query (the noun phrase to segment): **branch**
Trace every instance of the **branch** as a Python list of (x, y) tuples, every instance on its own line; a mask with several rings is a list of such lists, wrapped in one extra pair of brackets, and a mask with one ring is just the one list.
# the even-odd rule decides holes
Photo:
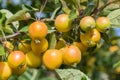
[(46, 18), (40, 20), (44, 22), (45, 21), (54, 21), (54, 19)]
[(107, 3), (98, 9), (97, 8), (94, 12), (94, 15), (96, 15), (100, 12), (106, 7), (112, 3), (113, 3), (118, 1), (108, 1)]
[(99, 0), (97, 0), (96, 5), (96, 6), (91, 14), (91, 16), (94, 12), (95, 13), (98, 8), (99, 4)]
[(15, 38), (20, 35), (22, 34), (19, 32), (15, 33), (14, 34), (3, 37), (0, 37), (0, 41), (4, 40), (5, 38), (8, 39)]
[[(40, 9), (40, 18), (41, 18), (42, 13), (47, 3), (47, 0), (45, 0), (45, 1), (42, 5)], [(41, 19), (39, 19), (39, 20), (40, 20)]]

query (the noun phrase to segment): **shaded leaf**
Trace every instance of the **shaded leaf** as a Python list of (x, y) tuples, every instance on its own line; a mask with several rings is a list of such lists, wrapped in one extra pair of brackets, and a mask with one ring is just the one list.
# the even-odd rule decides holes
[[(90, 80), (84, 73), (79, 70), (75, 69), (56, 69), (56, 71), (60, 77), (62, 79), (60, 80)], [(82, 78), (85, 77), (84, 79)], [(85, 78), (86, 78), (87, 79), (85, 79)]]
[(0, 56), (4, 55), (5, 53), (4, 47), (0, 44)]
[[(5, 9), (1, 9), (0, 11), (1, 13), (5, 13), (6, 15), (6, 17), (7, 19), (11, 17), (12, 15), (13, 17), (13, 12), (12, 14), (9, 10)], [(12, 23), (15, 28), (17, 28), (19, 27), (19, 22), (17, 21), (13, 22)]]
[(119, 9), (112, 11), (107, 17), (110, 19), (111, 25), (112, 28), (116, 28), (114, 27), (120, 28), (120, 9)]
[(49, 42), (49, 49), (54, 49), (56, 44), (56, 40), (57, 42), (55, 33), (51, 33), (49, 37), (50, 41)]

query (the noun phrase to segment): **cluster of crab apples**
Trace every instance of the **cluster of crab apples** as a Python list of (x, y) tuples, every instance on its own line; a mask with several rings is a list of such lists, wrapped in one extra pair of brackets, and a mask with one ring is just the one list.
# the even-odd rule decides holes
[[(87, 49), (88, 47), (92, 47), (96, 45), (100, 41), (101, 37), (101, 33), (105, 33), (110, 27), (110, 21), (108, 18), (104, 17), (99, 17), (96, 19), (91, 16), (86, 16), (82, 18), (81, 17), (79, 25), (80, 27), (79, 29), (81, 30), (80, 37), (80, 42), (74, 42), (59, 49), (53, 48), (55, 49), (49, 49), (49, 43), (46, 37), (48, 33), (48, 28), (46, 24), (44, 22), (40, 21), (36, 21), (30, 24), (28, 32), (31, 39), (31, 41), (30, 43), (26, 43), (25, 40), (18, 44), (18, 50), (12, 50), (10, 47), (10, 43), (7, 42), (6, 45), (11, 51), (8, 56), (7, 58), (7, 62), (0, 62), (0, 80), (6, 80), (13, 74), (20, 75), (24, 73), (27, 67), (33, 68), (37, 68), (41, 66), (42, 65), (46, 68), (50, 70), (54, 70), (61, 67), (61, 65), (65, 65), (70, 66), (68, 65), (78, 64), (81, 60), (81, 53)], [(69, 18), (69, 15), (65, 14), (61, 14), (57, 16), (55, 20), (55, 28), (57, 32), (67, 32), (71, 30), (72, 28), (72, 22)]]

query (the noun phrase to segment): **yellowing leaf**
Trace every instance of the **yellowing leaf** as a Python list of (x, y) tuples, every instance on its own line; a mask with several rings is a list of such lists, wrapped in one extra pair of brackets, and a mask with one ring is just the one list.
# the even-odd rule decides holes
[(90, 80), (84, 73), (79, 70), (75, 69), (56, 69), (56, 71), (61, 79), (62, 80)]

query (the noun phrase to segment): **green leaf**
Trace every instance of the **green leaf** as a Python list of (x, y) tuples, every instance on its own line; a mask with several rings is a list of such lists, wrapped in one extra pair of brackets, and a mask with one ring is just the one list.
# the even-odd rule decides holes
[(3, 22), (5, 18), (5, 13), (2, 13), (2, 16), (0, 20), (0, 27), (1, 27)]
[[(31, 16), (27, 11), (28, 10), (21, 10), (19, 11), (15, 14), (9, 18), (7, 19), (6, 24), (12, 23), (13, 22), (22, 20), (26, 20), (32, 17)], [(17, 29), (18, 29), (18, 26), (14, 27)]]
[(111, 3), (113, 4), (108, 5), (105, 9), (105, 10), (109, 10), (112, 11), (120, 8), (119, 5), (120, 4)]
[(83, 76), (81, 80), (87, 80), (85, 76)]
[(93, 2), (89, 2), (89, 5), (88, 3), (87, 7), (85, 11), (85, 15), (90, 15), (93, 11), (95, 7), (95, 3), (92, 1)]
[[(5, 9), (1, 9), (0, 11), (1, 13), (5, 13), (6, 15), (6, 17), (7, 19), (11, 17), (12, 15), (13, 17), (13, 12), (12, 14), (9, 10)], [(19, 22), (17, 21), (13, 22), (12, 23), (15, 28), (17, 28), (19, 27)]]
[(25, 26), (19, 31), (22, 32), (27, 32), (29, 27), (30, 26)]
[(57, 41), (56, 38), (56, 37), (55, 33), (51, 33), (49, 37), (50, 41), (49, 42), (49, 49), (54, 49)]
[(59, 3), (59, 0), (55, 0), (55, 2), (54, 0), (55, 4)]
[(72, 10), (69, 15), (70, 20), (75, 20), (73, 19), (77, 18), (76, 10)]
[(78, 8), (80, 7), (80, 0), (72, 0), (74, 4), (75, 7)]
[(5, 53), (4, 47), (0, 44), (0, 56), (4, 55)]
[(111, 25), (112, 28), (116, 28), (114, 27), (120, 28), (120, 9), (119, 9), (112, 11), (107, 17), (110, 19)]
[[(56, 71), (60, 77), (62, 79), (60, 80), (90, 80), (84, 73), (79, 70), (75, 69), (56, 69)], [(82, 78), (85, 77), (84, 79)], [(87, 79), (85, 79), (85, 78), (86, 78)]]
[(62, 10), (67, 14), (71, 13), (70, 12), (70, 10), (67, 5), (65, 1), (64, 0), (60, 0), (62, 5)]
[(22, 4), (22, 9), (30, 11), (38, 11), (39, 9), (34, 8), (34, 7), (26, 5), (25, 3), (23, 6)]
[(116, 67), (120, 66), (120, 61), (119, 61), (113, 65), (113, 68), (117, 68)]

